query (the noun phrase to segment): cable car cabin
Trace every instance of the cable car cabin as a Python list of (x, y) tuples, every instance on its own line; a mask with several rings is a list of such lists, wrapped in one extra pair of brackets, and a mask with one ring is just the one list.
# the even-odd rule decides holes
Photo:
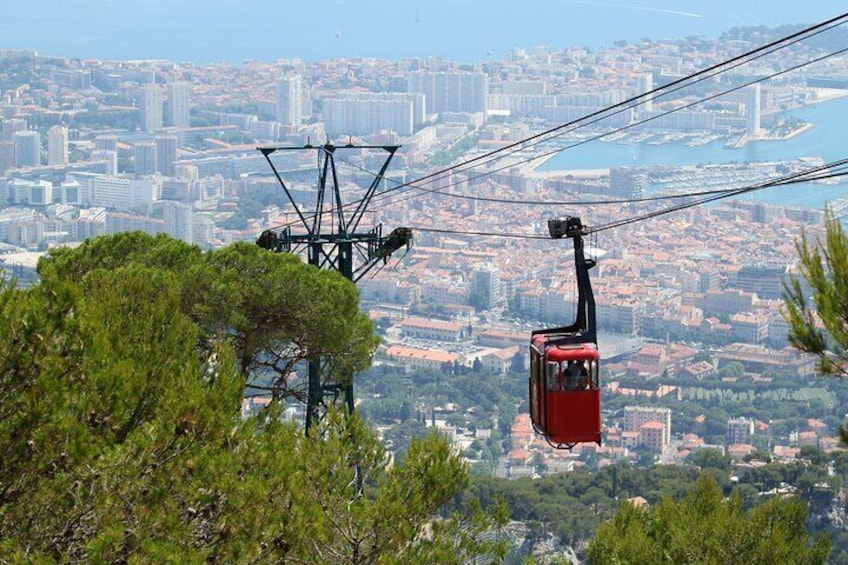
[(581, 442), (601, 442), (601, 393), (599, 383), (599, 365), (600, 355), (594, 343), (550, 345), (545, 335), (538, 335), (533, 338), (530, 350), (531, 375), (530, 380), (530, 405), (531, 419), (535, 429), (556, 447), (570, 448)]
[(595, 266), (595, 260), (585, 256), (583, 238), (587, 233), (578, 217), (548, 220), (549, 233), (553, 239), (570, 238), (573, 242), (578, 294), (576, 317), (573, 323), (565, 326), (535, 330), (531, 334), (530, 352), (531, 372), (529, 385), (531, 417), (535, 430), (546, 438), (554, 447), (570, 449), (577, 443), (592, 442), (601, 443), (601, 395), (599, 383), (599, 366), (600, 356), (597, 346), (595, 303), (588, 270)]

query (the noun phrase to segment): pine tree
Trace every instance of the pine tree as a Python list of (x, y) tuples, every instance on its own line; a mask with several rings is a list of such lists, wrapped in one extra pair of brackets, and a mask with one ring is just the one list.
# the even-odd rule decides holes
[[(344, 302), (357, 296), (350, 282), (322, 281), (310, 291), (315, 310), (264, 295), (250, 280), (264, 282), (279, 268), (310, 283), (318, 272), (295, 260), (257, 253), (244, 245), (208, 254), (171, 240), (134, 235), (96, 240), (73, 251), (58, 251), (41, 265), (42, 283), (28, 290), (0, 287), (0, 505), (0, 561), (24, 562), (250, 563), (457, 563), (498, 550), (481, 535), (493, 522), (489, 516), (437, 518), (437, 511), (467, 485), (468, 469), (446, 439), (433, 435), (413, 441), (405, 457), (392, 465), (376, 434), (358, 418), (331, 413), (309, 434), (282, 419), (283, 403), (276, 401), (256, 416), (242, 417), (243, 395), (250, 376), (244, 369), (245, 350), (263, 351), (283, 340), (331, 338), (335, 342), (321, 351), (333, 356), (346, 345), (368, 351), (370, 324), (334, 335), (337, 319), (319, 328), (327, 311), (358, 318)], [(277, 307), (295, 318), (273, 336), (250, 327)], [(338, 362), (363, 363), (359, 357)], [(204, 285), (193, 286), (202, 274)]]
[(638, 508), (625, 501), (612, 520), (601, 525), (587, 550), (591, 563), (643, 564), (716, 563), (787, 563), (811, 565), (824, 563), (830, 551), (830, 541), (823, 535), (811, 540), (806, 528), (807, 509), (803, 501), (796, 498), (786, 499), (776, 498), (756, 506), (748, 513), (744, 512), (741, 497), (735, 493), (726, 500), (721, 490), (707, 474), (698, 481), (695, 490), (683, 500), (665, 499), (652, 508)]
[(838, 219), (830, 213), (826, 220), (826, 232), (824, 241), (811, 242), (805, 233), (796, 244), (799, 257), (799, 269), (801, 277), (813, 292), (810, 298), (805, 294), (801, 279), (792, 279), (785, 290), (786, 319), (790, 327), (789, 339), (792, 345), (801, 350), (819, 356), (821, 373), (848, 377), (848, 284), (848, 237)]
[[(838, 218), (828, 212), (824, 241), (810, 241), (805, 232), (796, 244), (799, 260), (800, 278), (793, 278), (785, 287), (784, 297), (785, 311), (784, 316), (789, 326), (789, 341), (796, 349), (818, 356), (818, 368), (821, 374), (848, 378), (848, 238)], [(848, 429), (843, 427), (840, 432), (843, 443), (848, 442)], [(810, 290), (805, 289), (802, 279)]]

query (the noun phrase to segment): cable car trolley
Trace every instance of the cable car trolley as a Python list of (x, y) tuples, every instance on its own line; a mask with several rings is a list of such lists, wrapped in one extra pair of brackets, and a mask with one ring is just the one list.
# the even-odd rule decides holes
[(588, 271), (596, 264), (594, 260), (585, 256), (583, 237), (586, 233), (579, 217), (548, 220), (549, 235), (556, 240), (565, 237), (573, 239), (578, 291), (577, 313), (573, 325), (536, 330), (531, 333), (529, 390), (531, 419), (535, 430), (556, 448), (569, 449), (582, 442), (601, 442), (601, 398), (599, 382), (599, 368), (600, 354), (597, 347), (595, 304)]

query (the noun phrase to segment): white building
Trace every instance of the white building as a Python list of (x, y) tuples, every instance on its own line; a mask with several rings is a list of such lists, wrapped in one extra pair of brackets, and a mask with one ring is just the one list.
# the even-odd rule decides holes
[(157, 173), (157, 160), (158, 148), (156, 143), (152, 141), (135, 143), (133, 150), (134, 154), (135, 172), (136, 177), (141, 177)]
[(465, 112), (469, 113), (486, 112), (489, 91), (488, 77), (482, 72), (428, 72), (421, 71), (411, 73), (407, 76), (408, 84), (407, 92), (424, 94), (428, 112), (436, 113), (449, 112)]
[(332, 136), (345, 135), (370, 135), (383, 130), (391, 130), (402, 136), (412, 135), (414, 127), (425, 122), (425, 95), (418, 93), (341, 93), (323, 100), (323, 116), (327, 133)]
[[(654, 89), (653, 84), (653, 77), (652, 73), (644, 73), (639, 75), (638, 90), (638, 95), (644, 95), (650, 92)], [(653, 112), (653, 94), (644, 97), (641, 106), (641, 111), (646, 112)]]
[(9, 141), (0, 141), (0, 176), (4, 175), (6, 171), (15, 167), (14, 148), (14, 144)]
[(156, 146), (156, 171), (166, 176), (172, 177), (175, 173), (174, 165), (177, 159), (177, 147), (178, 137), (171, 135), (164, 135), (162, 136), (156, 136), (155, 142)]
[(149, 180), (137, 180), (101, 174), (72, 172), (68, 174), (68, 182), (77, 181), (80, 186), (80, 199), (84, 205), (104, 207), (120, 211), (126, 211), (150, 205), (159, 198), (161, 187), (160, 183)]
[(141, 231), (150, 235), (155, 235), (166, 232), (164, 220), (154, 218), (145, 216), (138, 216), (124, 213), (114, 212), (107, 212), (105, 216), (105, 233), (109, 235), (131, 231)]
[(27, 120), (20, 118), (11, 118), (9, 119), (2, 120), (2, 136), (4, 140), (13, 141), (15, 133), (27, 130)]
[(174, 82), (167, 85), (168, 111), (167, 116), (168, 126), (183, 127), (190, 127), (191, 84), (186, 82)]
[(746, 134), (752, 137), (758, 137), (761, 127), (761, 85), (757, 83), (752, 85), (747, 89), (746, 110)]
[(153, 132), (163, 127), (163, 106), (161, 88), (156, 84), (147, 84), (142, 87), (141, 111), (142, 125), (142, 129), (149, 132)]
[(298, 75), (292, 75), (287, 77), (282, 78), (276, 82), (276, 120), (285, 127), (297, 130), (302, 120), (302, 78)]
[(79, 206), (83, 205), (84, 203), (82, 192), (82, 188), (79, 182), (73, 181), (66, 181), (61, 184), (58, 189), (59, 197), (58, 199), (61, 203), (70, 205)]
[(164, 225), (165, 233), (174, 238), (179, 239), (188, 243), (193, 243), (194, 235), (192, 208), (190, 205), (181, 202), (160, 200), (155, 203), (156, 208), (162, 209), (163, 213)]
[(47, 137), (47, 164), (50, 166), (60, 166), (68, 164), (69, 160), (68, 147), (68, 128), (63, 126), (53, 126), (48, 130)]
[(501, 302), (500, 281), (500, 272), (496, 265), (492, 264), (486, 264), (472, 271), (474, 289), (480, 291), (483, 297), (482, 308), (491, 308)]
[(26, 167), (35, 167), (41, 165), (41, 137), (39, 133), (34, 131), (16, 131), (13, 135), (15, 162), (15, 167), (19, 168)]
[(36, 206), (45, 206), (53, 202), (53, 187), (51, 182), (47, 181), (33, 181), (15, 178), (8, 183), (8, 198), (12, 203), (16, 204)]

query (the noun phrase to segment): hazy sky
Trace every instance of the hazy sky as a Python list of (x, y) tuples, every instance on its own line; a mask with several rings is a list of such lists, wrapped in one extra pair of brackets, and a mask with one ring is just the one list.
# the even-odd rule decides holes
[(645, 37), (656, 39), (684, 37), (690, 35), (714, 37), (733, 26), (817, 22), (848, 10), (845, 0), (817, 0), (805, 3), (794, 0), (619, 0), (399, 0), (394, 3), (370, 0), (331, 0), (322, 4), (287, 0), (107, 0), (11, 0), (0, 19), (0, 48), (33, 48), (42, 53), (77, 57), (164, 58), (202, 62), (225, 60), (237, 62), (247, 58), (270, 60), (297, 56), (309, 60), (341, 56), (367, 56), (387, 58), (437, 55), (469, 63), (499, 56), (513, 47), (584, 45), (597, 48), (618, 39), (635, 40)]

